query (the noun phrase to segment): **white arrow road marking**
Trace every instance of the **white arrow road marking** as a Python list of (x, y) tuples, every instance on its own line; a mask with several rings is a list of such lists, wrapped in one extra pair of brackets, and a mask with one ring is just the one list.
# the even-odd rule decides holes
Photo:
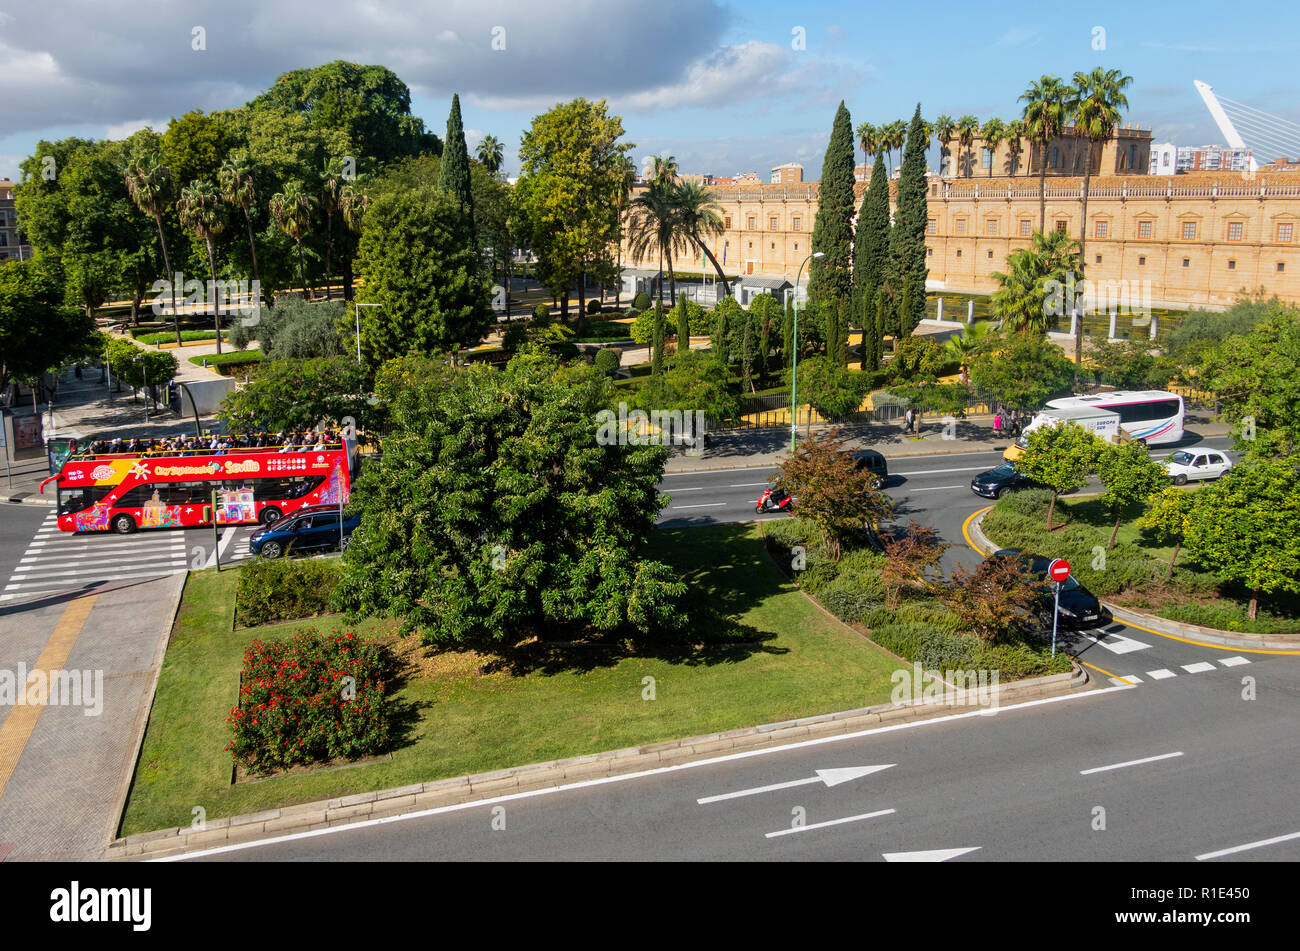
[(1124, 654), (1148, 648), (1149, 644), (1141, 642), (1116, 634), (1104, 634), (1099, 638), (1087, 633), (1082, 633), (1081, 636), (1108, 650), (1117, 654)]
[(1203, 861), (1275, 844), (1300, 838), (1300, 831), (1279, 836), (1268, 839), (1256, 841), (1225, 849), (1196, 856), (1197, 861)]
[(1220, 660), (1220, 664), (1225, 667), (1233, 667), (1251, 663), (1251, 661), (1241, 656), (1228, 657)]
[(1193, 664), (1182, 665), (1182, 669), (1189, 673), (1193, 673), (1204, 672), (1216, 669), (1213, 664), (1206, 662), (1198, 662)]
[(753, 788), (697, 799), (697, 804), (705, 804), (755, 795), (822, 782), (828, 787), (839, 785), (870, 774), (890, 768), (896, 764), (871, 765), (870, 766), (817, 770), (815, 776), (793, 781)]
[(766, 833), (765, 837), (770, 838), (848, 823), (895, 813), (897, 811), (891, 808), (875, 812), (837, 819), (805, 826), (798, 826)]
[(1164, 760), (1183, 756), (1183, 753), (1180, 751), (1146, 758), (1098, 767), (1080, 771), (1080, 775), (1086, 775)]
[(978, 850), (983, 847), (968, 847), (961, 848), (889, 853), (881, 853), (886, 862), (942, 862)]

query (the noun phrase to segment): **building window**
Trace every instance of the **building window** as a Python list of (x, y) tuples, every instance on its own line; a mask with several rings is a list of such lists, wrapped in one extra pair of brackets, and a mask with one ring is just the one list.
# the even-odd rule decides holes
[(994, 251), (991, 250), (987, 251), (987, 258), (992, 260), (993, 256), (993, 252)]
[(1051, 160), (1050, 165), (1053, 169), (1059, 167), (1059, 148), (1053, 147), (1051, 154)]
[(7, 247), (8, 243), (8, 237), (6, 233), (0, 232), (0, 247)]
[(1102, 255), (1099, 254), (1095, 256), (1095, 263), (1097, 264), (1101, 264), (1102, 262)]
[(1183, 240), (1194, 240), (1196, 237), (1196, 222), (1184, 222), (1182, 225), (1182, 236)]
[(987, 170), (991, 169), (993, 164), (993, 150), (986, 147), (981, 150), (981, 168)]
[(732, 220), (730, 216), (725, 216), (724, 221), (724, 229), (730, 230), (732, 226)]
[(1067, 222), (1064, 220), (1055, 220), (1055, 230), (1059, 232), (1065, 232), (1067, 229)]
[(956, 224), (956, 232), (959, 234), (966, 234), (966, 219), (959, 219)]
[(747, 230), (756, 230), (756, 216), (751, 215), (747, 217)]
[(1190, 258), (1182, 258), (1182, 267), (1186, 268), (1190, 268)]
[(1146, 262), (1146, 256), (1139, 256), (1138, 261), (1138, 266), (1145, 266)]
[(1230, 259), (1227, 263), (1228, 270), (1235, 270), (1236, 262)]
[(930, 258), (933, 254), (933, 248), (929, 248), (927, 247), (926, 252), (926, 256)]
[(799, 249), (799, 244), (796, 242), (794, 245), (794, 250), (796, 253)]
[(793, 219), (792, 226), (794, 231), (801, 231), (801, 222), (802, 220), (800, 216), (794, 216)]
[(986, 222), (986, 233), (989, 235), (998, 235), (998, 221), (991, 219)]
[(1288, 243), (1292, 242), (1293, 225), (1288, 223), (1277, 225), (1277, 241), (1280, 243)]
[(937, 234), (937, 220), (932, 218), (927, 220), (927, 234)]
[(769, 218), (769, 230), (775, 231), (778, 227), (778, 218), (773, 216)]
[(956, 252), (956, 257), (961, 259), (962, 255), (962, 251), (963, 250), (959, 249)]
[(1282, 262), (1278, 262), (1276, 266), (1276, 271), (1279, 273), (1284, 272), (1285, 268), (1285, 264)]
[(770, 249), (774, 251), (775, 249), (775, 244), (773, 241), (770, 245)]
[(1026, 219), (1020, 221), (1020, 234), (1023, 236), (1032, 236), (1032, 224), (1030, 220)]
[(1100, 238), (1108, 237), (1108, 222), (1106, 221), (1100, 220), (1095, 222), (1095, 237)]
[(1153, 222), (1149, 220), (1138, 221), (1138, 237), (1144, 239), (1151, 239), (1153, 231)]
[(751, 241), (749, 242), (748, 243), (748, 249), (751, 250), (753, 249), (753, 242)]
[(1227, 232), (1227, 240), (1232, 241), (1241, 241), (1243, 236), (1243, 223), (1239, 222), (1229, 222)]

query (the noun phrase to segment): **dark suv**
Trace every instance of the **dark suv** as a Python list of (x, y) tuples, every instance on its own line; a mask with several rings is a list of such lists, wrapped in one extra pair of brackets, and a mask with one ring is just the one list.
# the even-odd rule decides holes
[(1021, 474), (1012, 463), (1006, 462), (971, 479), (970, 488), (975, 494), (983, 497), (995, 499), (1001, 498), (1006, 492), (1027, 488), (1039, 488), (1040, 484)]
[(860, 471), (870, 471), (874, 477), (871, 485), (873, 489), (880, 489), (888, 483), (889, 475), (885, 457), (877, 451), (868, 449), (855, 452), (855, 468)]
[(249, 540), (249, 549), (251, 554), (273, 559), (286, 554), (338, 548), (345, 551), (348, 547), (352, 533), (360, 523), (359, 515), (343, 511), (340, 534), (340, 515), (337, 506), (322, 505), (306, 507), (252, 534)]

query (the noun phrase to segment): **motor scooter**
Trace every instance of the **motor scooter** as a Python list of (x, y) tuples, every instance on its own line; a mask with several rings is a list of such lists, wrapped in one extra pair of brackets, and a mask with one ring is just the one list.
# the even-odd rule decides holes
[(756, 503), (755, 512), (759, 514), (770, 512), (787, 512), (792, 511), (795, 499), (777, 486), (765, 490)]

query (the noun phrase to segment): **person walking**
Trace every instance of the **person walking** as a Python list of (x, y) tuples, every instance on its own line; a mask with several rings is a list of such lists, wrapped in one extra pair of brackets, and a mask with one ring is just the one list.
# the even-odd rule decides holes
[(915, 411), (912, 407), (908, 407), (905, 413), (905, 431), (908, 433), (915, 433), (916, 416)]
[(1000, 438), (1002, 434), (1003, 424), (1003, 417), (1002, 412), (999, 408), (993, 419), (993, 430), (995, 438)]

